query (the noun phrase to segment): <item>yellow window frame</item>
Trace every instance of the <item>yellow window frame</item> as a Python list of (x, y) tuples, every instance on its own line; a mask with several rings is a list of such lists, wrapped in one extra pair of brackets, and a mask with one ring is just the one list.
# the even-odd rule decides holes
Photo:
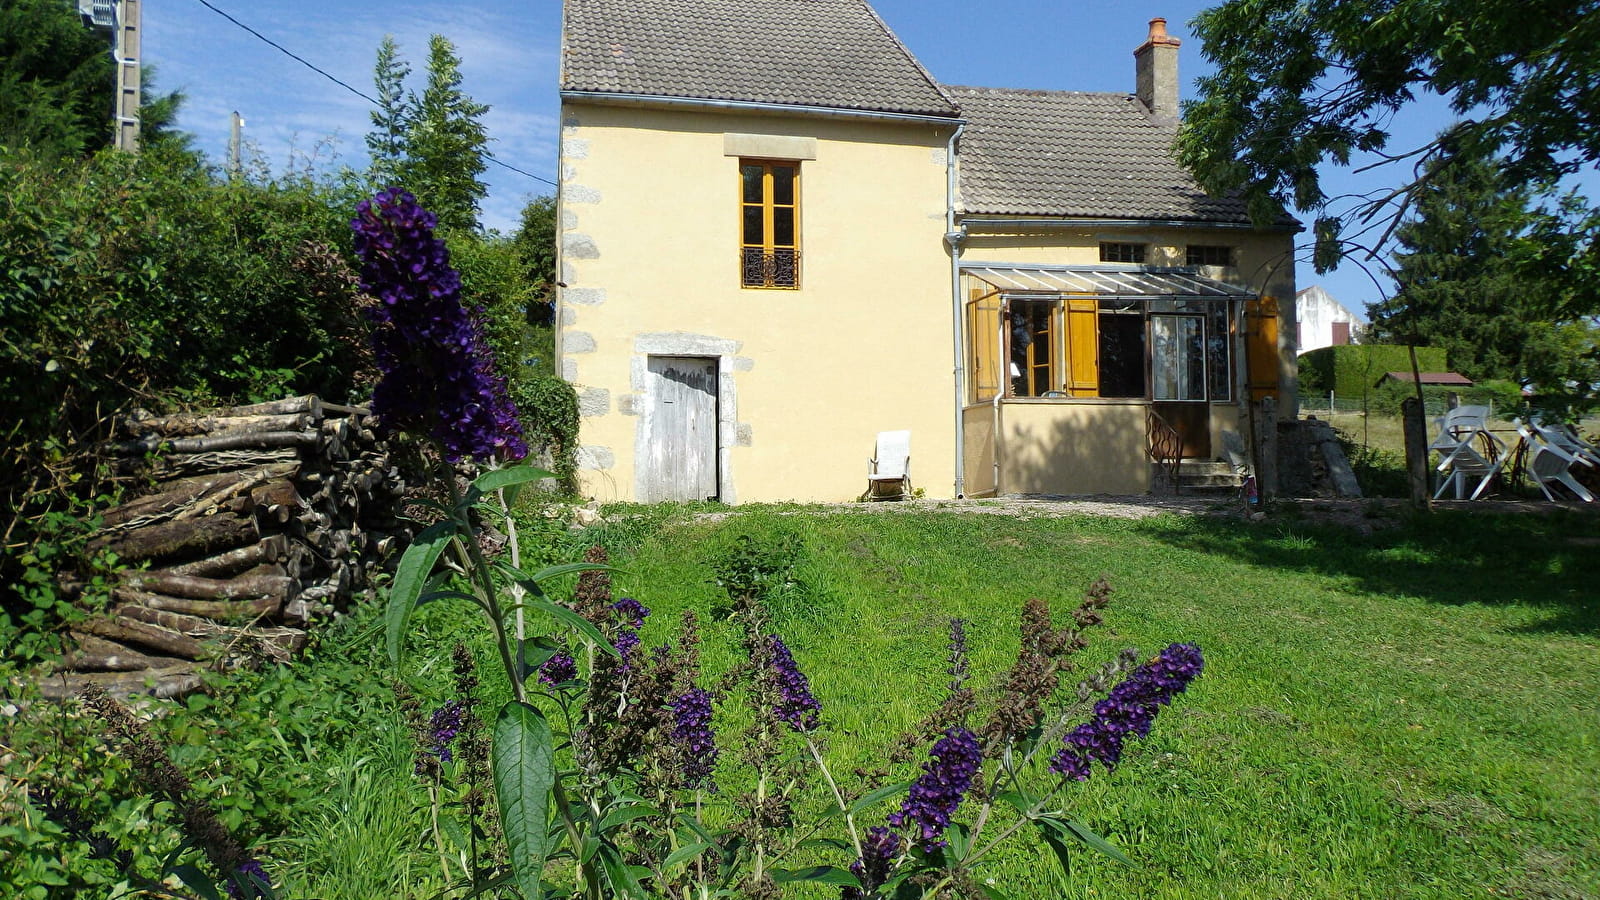
[[(800, 243), (801, 224), (800, 215), (801, 176), (799, 161), (740, 158), (738, 167), (739, 203), (737, 226), (740, 239), (741, 279), (743, 288), (793, 290), (799, 289)], [(778, 168), (792, 169), (791, 203), (777, 203), (774, 171)], [(760, 167), (762, 171), (760, 201), (747, 201), (744, 191), (745, 168)], [(793, 240), (787, 243), (778, 243), (775, 238), (777, 210), (790, 210), (793, 224)], [(745, 226), (747, 210), (761, 209), (761, 243), (747, 241)], [(750, 252), (760, 252), (762, 262), (761, 283), (753, 283)], [(779, 251), (790, 251), (792, 266), (787, 272), (779, 272), (777, 264)]]

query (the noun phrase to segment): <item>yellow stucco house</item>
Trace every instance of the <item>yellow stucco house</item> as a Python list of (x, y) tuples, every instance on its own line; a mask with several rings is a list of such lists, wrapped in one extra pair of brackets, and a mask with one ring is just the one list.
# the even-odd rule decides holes
[(563, 34), (557, 346), (562, 375), (578, 388), (582, 418), (580, 472), (584, 491), (603, 500), (846, 500), (860, 496), (878, 432), (911, 431), (913, 484), (931, 497), (1146, 492), (1176, 456), (1207, 460), (1247, 444), (1254, 399), (1273, 394), (1283, 415), (1294, 409), (1293, 303), (1293, 221), (1256, 229), (1237, 200), (1206, 197), (1170, 155), (1177, 114), (1177, 44), (1158, 19), (1135, 54), (1134, 91), (1124, 95), (943, 86), (924, 69), (864, 0), (566, 0)]

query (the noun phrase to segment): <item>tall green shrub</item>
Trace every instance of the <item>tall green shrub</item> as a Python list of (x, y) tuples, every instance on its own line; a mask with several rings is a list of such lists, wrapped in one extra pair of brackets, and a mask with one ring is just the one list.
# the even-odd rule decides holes
[[(1302, 383), (1312, 385), (1322, 392), (1332, 389), (1341, 398), (1358, 398), (1370, 395), (1378, 382), (1387, 372), (1411, 372), (1410, 347), (1397, 345), (1360, 344), (1327, 347), (1301, 354), (1299, 360)], [(1445, 350), (1437, 348), (1417, 347), (1417, 360), (1421, 372), (1448, 372)]]
[(0, 463), (0, 483), (15, 511), (57, 449), (98, 438), (107, 415), (134, 402), (153, 406), (176, 397), (219, 403), (312, 391), (336, 399), (348, 398), (361, 378), (366, 349), (353, 272), (348, 261), (348, 204), (331, 189), (305, 184), (220, 183), (186, 154), (153, 148), (137, 156), (107, 151), (81, 161), (47, 162), (24, 152), (0, 150), (0, 388), (7, 400), (5, 454)]

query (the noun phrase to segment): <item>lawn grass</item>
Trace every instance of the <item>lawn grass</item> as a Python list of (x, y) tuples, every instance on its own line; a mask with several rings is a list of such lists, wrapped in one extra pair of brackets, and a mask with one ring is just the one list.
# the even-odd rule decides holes
[[(854, 788), (852, 770), (881, 767), (883, 747), (938, 702), (946, 684), (944, 634), (950, 617), (966, 618), (975, 682), (982, 685), (1013, 661), (1020, 602), (1043, 596), (1063, 615), (1102, 573), (1115, 589), (1105, 625), (1091, 632), (1080, 673), (1132, 645), (1149, 654), (1175, 641), (1202, 646), (1207, 670), (1129, 751), (1120, 768), (1067, 791), (1068, 810), (1133, 857), (1131, 868), (1081, 850), (1064, 876), (1050, 853), (1024, 839), (977, 874), (1015, 898), (1600, 897), (1600, 601), (1594, 588), (1600, 516), (1443, 512), (1362, 534), (1277, 510), (1264, 522), (1168, 516), (1136, 521), (762, 506), (717, 511), (655, 507), (608, 510), (608, 523), (571, 537), (531, 516), (524, 531), (527, 557), (545, 562), (575, 557), (588, 542), (604, 542), (621, 568), (614, 591), (652, 606), (645, 644), (667, 640), (682, 609), (696, 609), (705, 624), (704, 668), (713, 677), (735, 664), (738, 628), (716, 616), (728, 598), (712, 579), (741, 536), (793, 539), (792, 568), (769, 597), (775, 621), (822, 701), (829, 763)], [(364, 607), (331, 629), (299, 664), (235, 676), (214, 698), (194, 698), (157, 722), (182, 764), (265, 859), (287, 898), (434, 897), (449, 886), (439, 857), (460, 852), (431, 833), (427, 788), (411, 775), (410, 739), (389, 690), (377, 608)], [(449, 647), (465, 637), (483, 662), (492, 659), (485, 629), (466, 606), (435, 603), (416, 612), (404, 676), (428, 710), (450, 695)], [(92, 737), (31, 739), (19, 718), (4, 737), (11, 746), (43, 748), (27, 765), (69, 771), (91, 755)], [(720, 802), (735, 802), (740, 772), (725, 761)], [(484, 709), (495, 709), (506, 688), (485, 671)], [(824, 888), (794, 897), (835, 897)], [(892, 777), (914, 776), (913, 762)]]
[(949, 616), (967, 617), (976, 672), (990, 676), (1010, 662), (1018, 602), (1035, 594), (1069, 607), (1096, 576), (1107, 573), (1116, 590), (1108, 621), (1089, 654), (1096, 663), (1126, 644), (1151, 652), (1172, 641), (1195, 641), (1207, 652), (1207, 672), (1115, 775), (1095, 777), (1073, 795), (1071, 809), (1139, 861), (1128, 869), (1084, 852), (1063, 882), (1047, 854), (1028, 848), (986, 873), (1014, 896), (1269, 897), (1594, 896), (1600, 889), (1600, 751), (1595, 711), (1600, 685), (1600, 624), (1593, 592), (1595, 520), (1444, 514), (1370, 537), (1294, 521), (1025, 519), (947, 514), (750, 514), (663, 530), (624, 562), (641, 598), (669, 616), (686, 605), (707, 611), (719, 600), (708, 567), (729, 534), (787, 530), (804, 538), (803, 591), (780, 624), (825, 705), (835, 769), (874, 764), (879, 748), (933, 705), (943, 680), (942, 631)]

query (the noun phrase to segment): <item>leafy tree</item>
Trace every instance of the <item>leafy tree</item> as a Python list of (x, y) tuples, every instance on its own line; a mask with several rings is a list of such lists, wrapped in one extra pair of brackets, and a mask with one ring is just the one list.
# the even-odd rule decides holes
[(461, 90), (460, 60), (451, 42), (440, 34), (431, 36), (426, 85), (421, 95), (400, 93), (411, 68), (399, 57), (397, 44), (388, 36), (380, 45), (375, 72), (380, 105), (372, 114), (374, 129), (366, 139), (373, 156), (372, 179), (380, 184), (396, 184), (412, 192), (424, 207), (436, 215), (444, 231), (469, 231), (475, 229), (481, 201), (488, 191), (480, 177), (488, 165), (484, 158), (489, 137), (481, 120), (491, 107), (475, 102)]
[[(1187, 108), (1179, 143), (1181, 157), (1209, 191), (1241, 190), (1258, 222), (1268, 220), (1284, 204), (1318, 216), (1318, 270), (1337, 264), (1347, 218), (1329, 213), (1316, 166), (1326, 160), (1347, 165), (1355, 153), (1383, 153), (1392, 161), (1436, 156), (1497, 154), (1505, 159), (1509, 178), (1547, 182), (1600, 160), (1600, 14), (1598, 0), (1228, 0), (1196, 17), (1192, 24), (1217, 72), (1200, 80), (1201, 99)], [(1388, 123), (1422, 91), (1446, 97), (1461, 122), (1425, 146), (1390, 150)], [(1389, 194), (1367, 199), (1349, 214), (1366, 225), (1398, 222), (1415, 190), (1438, 169), (1418, 166)], [(1597, 250), (1591, 230), (1583, 248), (1591, 267)]]
[(529, 307), (528, 318), (533, 325), (548, 326), (553, 324), (553, 290), (558, 279), (556, 271), (556, 203), (553, 195), (543, 195), (531, 199), (522, 211), (520, 227), (511, 240), (523, 263), (525, 275), (532, 288), (532, 303)]
[(375, 83), (379, 107), (370, 113), (373, 129), (365, 139), (371, 158), (370, 174), (374, 182), (381, 187), (401, 183), (405, 154), (405, 134), (412, 117), (412, 109), (403, 85), (412, 69), (399, 55), (398, 46), (391, 35), (386, 35), (380, 44), (375, 67)]
[(1574, 308), (1593, 305), (1594, 286), (1570, 281), (1565, 272), (1542, 263), (1548, 235), (1573, 233), (1563, 212), (1583, 206), (1573, 197), (1554, 198), (1554, 207), (1535, 204), (1551, 194), (1516, 179), (1498, 159), (1459, 157), (1431, 161), (1413, 195), (1414, 213), (1398, 228), (1394, 275), (1399, 288), (1394, 296), (1369, 308), (1373, 322), (1369, 338), (1441, 347), (1447, 351), (1452, 367), (1475, 379), (1527, 379), (1542, 385), (1557, 385), (1569, 379), (1592, 381), (1596, 361), (1593, 329), (1583, 317), (1570, 314)]
[(110, 119), (114, 90), (114, 65), (104, 38), (84, 26), (73, 4), (64, 0), (0, 0), (0, 146), (25, 146), (47, 156), (74, 156), (108, 145), (111, 135)]

